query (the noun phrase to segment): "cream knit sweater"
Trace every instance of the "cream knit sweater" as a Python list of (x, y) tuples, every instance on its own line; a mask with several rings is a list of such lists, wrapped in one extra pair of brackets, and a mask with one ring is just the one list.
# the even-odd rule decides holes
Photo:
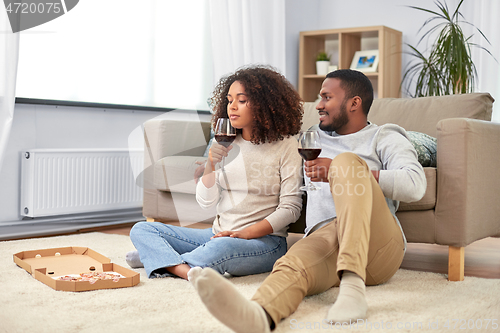
[(241, 230), (264, 219), (268, 220), (273, 229), (273, 235), (286, 237), (288, 225), (296, 221), (300, 215), (302, 204), (302, 194), (299, 189), (302, 182), (302, 161), (297, 149), (297, 140), (292, 137), (276, 142), (256, 145), (244, 140), (239, 134), (232, 145), (233, 147), (225, 161), (225, 171), (216, 170), (216, 184), (208, 189), (201, 180), (197, 183), (196, 198), (201, 207), (207, 208), (216, 205), (218, 215), (214, 221), (213, 226), (214, 233), (228, 230), (232, 231)]

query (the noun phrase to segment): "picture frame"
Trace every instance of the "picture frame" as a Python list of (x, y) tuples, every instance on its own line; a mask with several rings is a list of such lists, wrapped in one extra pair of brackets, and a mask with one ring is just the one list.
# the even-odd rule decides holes
[(379, 50), (365, 50), (363, 51), (356, 51), (351, 63), (350, 69), (359, 71), (364, 73), (368, 73), (377, 72), (379, 60)]

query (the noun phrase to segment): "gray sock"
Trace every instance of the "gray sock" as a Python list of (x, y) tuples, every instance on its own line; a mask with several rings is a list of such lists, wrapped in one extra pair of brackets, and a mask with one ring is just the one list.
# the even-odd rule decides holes
[(135, 251), (131, 251), (126, 254), (126, 261), (128, 265), (132, 268), (142, 268), (144, 267), (141, 261), (140, 260), (139, 252), (137, 250)]

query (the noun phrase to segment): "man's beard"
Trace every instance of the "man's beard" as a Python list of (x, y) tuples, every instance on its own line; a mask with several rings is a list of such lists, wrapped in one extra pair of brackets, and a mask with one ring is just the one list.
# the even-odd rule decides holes
[(336, 131), (341, 128), (347, 124), (349, 120), (348, 118), (346, 105), (346, 101), (343, 101), (343, 102), (340, 107), (340, 113), (337, 117), (333, 119), (331, 124), (327, 125), (326, 125), (321, 122), (320, 121), (319, 128), (324, 131), (331, 132)]

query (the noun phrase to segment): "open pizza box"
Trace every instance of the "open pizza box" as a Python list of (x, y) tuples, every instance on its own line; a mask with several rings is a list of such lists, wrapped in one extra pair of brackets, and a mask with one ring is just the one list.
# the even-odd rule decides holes
[[(19, 266), (23, 268), (35, 278), (52, 288), (56, 290), (67, 291), (85, 291), (101, 289), (105, 289), (129, 287), (137, 285), (140, 281), (140, 274), (131, 270), (110, 262), (110, 259), (86, 247), (65, 247), (21, 252), (14, 254), (14, 262)], [(77, 277), (82, 273), (87, 273), (96, 275), (103, 272), (107, 272), (107, 277), (115, 277), (112, 279), (107, 279), (93, 278), (89, 281), (83, 281), (76, 278), (72, 281), (66, 280), (60, 280), (61, 277), (73, 276)]]

